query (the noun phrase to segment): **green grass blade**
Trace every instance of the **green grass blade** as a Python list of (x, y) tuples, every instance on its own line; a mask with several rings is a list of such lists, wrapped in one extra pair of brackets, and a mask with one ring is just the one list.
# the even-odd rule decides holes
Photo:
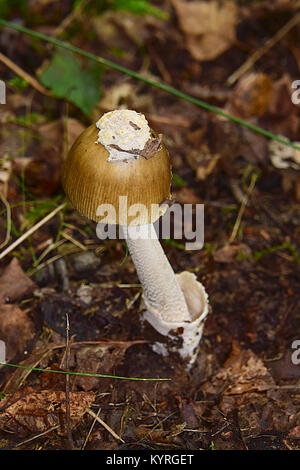
[(44, 372), (56, 373), (68, 375), (82, 376), (89, 377), (93, 377), (106, 378), (123, 380), (140, 381), (167, 381), (171, 379), (167, 378), (140, 378), (132, 377), (114, 376), (102, 374), (88, 373), (57, 370), (45, 369), (26, 366), (13, 364), (4, 362), (0, 362), (0, 365), (7, 366), (24, 369), (33, 371)]

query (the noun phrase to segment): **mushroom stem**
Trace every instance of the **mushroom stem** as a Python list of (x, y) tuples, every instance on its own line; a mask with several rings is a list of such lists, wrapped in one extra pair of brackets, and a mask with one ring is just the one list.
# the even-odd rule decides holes
[(127, 243), (129, 251), (144, 291), (144, 299), (148, 307), (159, 312), (159, 314), (164, 321), (190, 321), (191, 319), (184, 296), (174, 272), (167, 258), (157, 237), (153, 224), (149, 224), (135, 227), (127, 227)]
[(208, 312), (208, 297), (202, 284), (196, 280), (196, 276), (186, 271), (179, 274), (175, 274), (166, 256), (158, 239), (153, 224), (137, 226), (123, 227), (123, 232), (127, 241), (128, 248), (144, 291), (143, 295), (145, 307), (143, 318), (166, 339), (153, 344), (153, 348), (158, 354), (167, 355), (171, 352), (178, 353), (181, 358), (187, 361), (187, 367), (191, 366), (197, 356), (197, 347), (201, 339), (204, 321)]

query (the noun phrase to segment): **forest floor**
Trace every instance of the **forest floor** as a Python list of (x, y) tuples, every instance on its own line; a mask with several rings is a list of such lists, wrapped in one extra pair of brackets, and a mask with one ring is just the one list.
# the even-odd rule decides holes
[[(221, 449), (300, 449), (300, 368), (297, 351), (300, 345), (299, 233), (300, 161), (298, 150), (278, 143), (218, 115), (111, 69), (96, 68), (88, 59), (67, 55), (60, 70), (52, 56), (58, 53), (54, 46), (6, 27), (0, 30), (0, 75), (6, 86), (6, 104), (0, 104), (0, 235), (1, 253), (41, 220), (41, 226), (0, 260), (0, 339), (6, 343), (6, 362), (27, 368), (0, 365), (0, 448), (5, 449)], [(300, 140), (300, 112), (292, 97), (292, 83), (300, 77), (300, 30), (296, 2), (278, 1), (219, 3), (178, 1), (151, 2), (166, 14), (144, 14), (108, 9), (95, 15), (86, 1), (78, 14), (70, 1), (50, 1), (22, 2), (5, 12), (5, 18), (44, 34), (70, 42), (77, 47), (120, 64), (151, 79), (166, 84), (291, 141)], [(186, 251), (182, 240), (160, 241), (176, 273), (187, 270), (195, 273), (209, 294), (210, 307), (197, 360), (189, 373), (182, 364), (155, 354), (140, 321), (141, 286), (123, 240), (100, 241), (96, 235), (96, 224), (80, 216), (66, 200), (60, 181), (62, 162), (70, 145), (86, 126), (97, 120), (102, 113), (122, 106), (144, 113), (151, 127), (164, 136), (173, 166), (172, 196), (181, 204), (205, 204), (205, 242), (202, 250)], [(72, 66), (88, 73), (102, 91), (92, 108), (83, 105), (84, 85), (75, 99), (67, 100), (67, 90), (56, 85), (72, 79)], [(32, 368), (134, 378), (171, 379), (142, 381), (37, 371)], [(214, 26), (200, 19), (214, 13), (217, 7)], [(57, 84), (45, 73), (51, 67)], [(45, 219), (56, 208), (56, 214)]]

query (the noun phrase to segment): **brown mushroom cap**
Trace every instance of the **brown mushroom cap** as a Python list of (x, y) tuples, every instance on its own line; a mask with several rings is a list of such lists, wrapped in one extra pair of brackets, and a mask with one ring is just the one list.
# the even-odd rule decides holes
[[(159, 205), (165, 200), (171, 198), (170, 187), (172, 176), (169, 155), (163, 144), (151, 157), (147, 158), (141, 156), (137, 159), (131, 158), (126, 161), (108, 161), (109, 153), (103, 145), (97, 141), (98, 130), (96, 124), (92, 124), (77, 138), (70, 150), (64, 165), (62, 175), (62, 183), (66, 194), (77, 211), (91, 220), (98, 222), (104, 217), (96, 215), (97, 209), (101, 204), (111, 204), (115, 208), (117, 221), (106, 219), (106, 223), (126, 225), (126, 221), (134, 225), (138, 225), (155, 222), (164, 211), (158, 209), (151, 212), (151, 205), (155, 204)], [(136, 220), (119, 210), (119, 196), (127, 196), (127, 207), (136, 204), (143, 204), (147, 209), (147, 217), (141, 216)], [(153, 136), (157, 137), (152, 131)]]

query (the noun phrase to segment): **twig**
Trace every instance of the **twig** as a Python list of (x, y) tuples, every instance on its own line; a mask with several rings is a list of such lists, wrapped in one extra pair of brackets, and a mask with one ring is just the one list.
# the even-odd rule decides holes
[(238, 68), (235, 72), (228, 77), (227, 82), (228, 85), (232, 85), (247, 71), (271, 48), (287, 34), (293, 27), (297, 25), (300, 20), (300, 13), (298, 13), (289, 20), (282, 28), (259, 49), (257, 50), (245, 61), (243, 65)]
[(63, 203), (55, 209), (36, 224), (33, 226), (16, 240), (0, 254), (0, 260), (4, 258), (4, 257), (18, 246), (32, 234), (52, 218), (67, 205), (67, 203)]
[[(26, 274), (30, 277), (45, 267), (51, 264), (57, 260), (64, 257), (66, 255), (64, 254), (59, 254), (50, 258), (46, 261), (40, 264), (35, 268), (26, 272)], [(69, 255), (72, 252), (68, 252)]]
[(35, 89), (39, 92), (47, 96), (49, 96), (53, 97), (53, 94), (39, 83), (35, 78), (30, 75), (7, 57), (2, 53), (0, 51), (0, 61), (3, 63), (14, 72), (28, 83)]
[(125, 443), (125, 441), (116, 434), (110, 426), (109, 426), (96, 414), (91, 410), (89, 409), (87, 409), (87, 412), (97, 421), (109, 432), (113, 435), (112, 436), (123, 443)]
[(54, 36), (58, 36), (62, 34), (71, 24), (75, 20), (82, 14), (84, 9), (89, 2), (91, 0), (83, 0), (75, 7), (76, 8), (69, 13), (57, 27), (54, 31)]
[(72, 243), (83, 251), (85, 251), (89, 249), (77, 240), (75, 239), (70, 235), (64, 231), (62, 231), (61, 234), (64, 238)]
[[(70, 450), (74, 450), (74, 445), (71, 431), (70, 408), (70, 378), (69, 374), (66, 374), (66, 385), (65, 389), (66, 403), (66, 426), (68, 445)], [(70, 347), (69, 334), (70, 325), (69, 327), (69, 318), (67, 312), (66, 314), (66, 339), (65, 362), (65, 370), (68, 371), (69, 369)]]
[(166, 83), (170, 83), (172, 82), (172, 78), (170, 73), (165, 65), (163, 60), (161, 60), (160, 56), (156, 51), (152, 45), (151, 41), (147, 41), (146, 45), (150, 54), (153, 58), (157, 67), (163, 78), (163, 79)]
[(15, 445), (14, 448), (16, 448), (26, 444), (30, 442), (51, 432), (59, 428), (60, 426), (60, 424), (58, 424), (48, 429), (43, 432), (40, 433), (25, 440)]
[(176, 413), (177, 412), (173, 412), (171, 413), (160, 420), (137, 442), (141, 442), (143, 441), (156, 429), (164, 422)]
[(229, 244), (233, 242), (235, 239), (237, 235), (243, 215), (249, 199), (249, 197), (255, 186), (258, 176), (255, 172), (251, 177), (251, 181), (246, 194), (240, 207), (239, 212), (232, 231), (231, 235), (229, 239)]
[(83, 445), (82, 446), (81, 450), (85, 450), (83, 449), (85, 448), (90, 436), (95, 424), (97, 420), (96, 418), (98, 418), (101, 410), (101, 408), (99, 408), (96, 416), (93, 421), (91, 426), (89, 430)]
[(40, 267), (39, 266), (41, 262), (47, 255), (49, 253), (53, 250), (65, 243), (66, 243), (66, 240), (64, 238), (63, 240), (59, 240), (59, 241), (55, 243), (53, 242), (49, 244), (41, 254), (37, 260), (33, 263), (34, 268)]

